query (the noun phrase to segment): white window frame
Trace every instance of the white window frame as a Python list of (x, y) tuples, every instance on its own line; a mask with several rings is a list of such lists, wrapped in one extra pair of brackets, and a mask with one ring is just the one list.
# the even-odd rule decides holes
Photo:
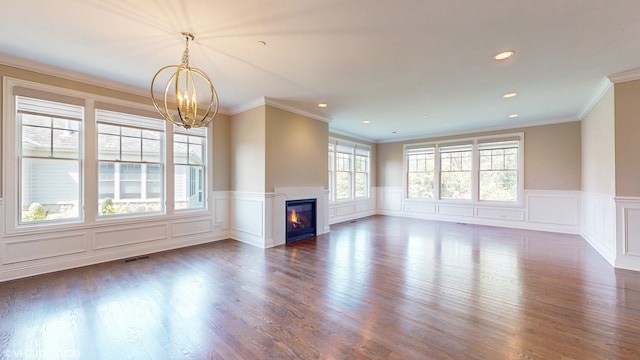
[[(432, 200), (437, 199), (438, 191), (437, 166), (435, 146), (433, 143), (422, 143), (418, 144), (406, 145), (403, 152), (404, 160), (404, 178), (406, 197), (409, 199), (428, 199)], [(433, 181), (433, 194), (429, 197), (413, 197), (409, 196), (409, 189), (410, 161), (418, 161), (419, 159), (412, 160), (411, 157), (419, 156), (420, 155), (431, 155), (433, 162), (433, 169), (432, 173)], [(420, 172), (416, 171), (415, 173), (428, 173), (428, 171)], [(425, 159), (425, 169), (427, 166), (427, 159)]]
[[(173, 162), (166, 159), (173, 159), (173, 124), (160, 119), (153, 106), (67, 88), (4, 76), (2, 80), (2, 129), (2, 150), (0, 163), (4, 167), (0, 197), (0, 203), (4, 209), (1, 221), (4, 225), (5, 235), (16, 235), (29, 234), (35, 231), (48, 231), (49, 229), (57, 231), (82, 229), (86, 227), (97, 226), (105, 222), (112, 224), (130, 224), (138, 222), (140, 218), (163, 221), (191, 216), (173, 211), (174, 203), (174, 175)], [(13, 93), (15, 88), (20, 88), (20, 94), (24, 96), (24, 91), (35, 94), (33, 97), (65, 103), (66, 102), (84, 106), (84, 118), (82, 126), (85, 135), (80, 140), (80, 151), (82, 155), (80, 180), (81, 188), (79, 206), (80, 218), (71, 220), (35, 222), (24, 225), (19, 224), (21, 213), (19, 205), (19, 164), (16, 160), (19, 152), (20, 139), (15, 117), (16, 106)], [(131, 113), (146, 117), (158, 118), (164, 130), (165, 142), (162, 151), (164, 158), (163, 162), (165, 166), (163, 170), (164, 213), (141, 213), (137, 216), (99, 217), (98, 188), (97, 130), (95, 112), (95, 108)], [(190, 210), (205, 215), (211, 212), (207, 191), (212, 180), (210, 168), (203, 173), (205, 209)], [(206, 127), (207, 147), (204, 151), (206, 157), (210, 155), (211, 137), (211, 127)]]
[[(208, 153), (209, 141), (210, 143), (208, 127), (185, 129), (181, 127), (174, 126), (173, 129), (172, 142), (172, 146), (174, 146), (175, 135), (194, 136), (202, 138), (204, 143), (202, 147), (202, 164), (192, 164), (188, 161), (183, 163), (177, 162), (175, 154), (173, 154), (173, 163), (174, 189), (173, 187), (174, 194), (173, 211), (177, 212), (198, 211), (202, 211), (208, 209), (208, 160)], [(199, 168), (202, 181), (202, 191), (200, 195), (200, 202), (202, 203), (200, 207), (177, 208), (175, 202), (175, 170), (176, 166), (188, 166), (190, 171), (194, 168)], [(191, 183), (187, 183), (186, 186), (191, 187)]]
[[(22, 231), (28, 231), (35, 227), (62, 227), (84, 222), (85, 218), (84, 210), (85, 202), (84, 194), (85, 186), (84, 180), (85, 166), (85, 155), (84, 148), (86, 115), (86, 105), (79, 93), (75, 91), (12, 78), (3, 77), (3, 116), (2, 121), (3, 133), (3, 149), (2, 154), (4, 189), (3, 195), (5, 202), (5, 226), (7, 234), (18, 233)], [(63, 103), (67, 103), (64, 98), (72, 98), (77, 105), (83, 107), (83, 118), (79, 124), (79, 144), (77, 162), (78, 160), (78, 217), (43, 221), (22, 222), (21, 198), (21, 159), (21, 129), (17, 120), (16, 92), (15, 88), (23, 88), (35, 95), (21, 95), (21, 96)]]
[[(121, 146), (118, 155), (111, 159), (99, 157), (99, 146), (95, 146), (97, 171), (96, 178), (96, 200), (100, 211), (99, 188), (100, 176), (99, 171), (101, 163), (114, 163), (114, 196), (112, 200), (118, 202), (133, 203), (157, 199), (151, 198), (147, 199), (146, 192), (146, 169), (148, 165), (156, 165), (160, 167), (161, 178), (160, 183), (160, 196), (157, 200), (160, 208), (156, 211), (140, 211), (136, 212), (101, 215), (99, 211), (96, 215), (99, 219), (136, 216), (151, 216), (165, 213), (165, 185), (164, 177), (166, 165), (165, 156), (167, 144), (165, 130), (165, 121), (158, 118), (140, 116), (133, 114), (134, 110), (122, 109), (115, 111), (110, 110), (110, 105), (102, 106), (98, 105), (95, 111), (95, 136), (99, 139), (99, 125), (106, 125), (116, 126), (122, 129), (130, 128), (142, 131), (149, 130), (159, 134), (159, 152), (157, 161), (147, 161), (142, 150), (143, 137), (139, 138), (141, 142), (140, 158), (136, 160), (123, 158)], [(119, 169), (124, 165), (140, 165), (140, 198), (131, 199), (126, 197), (122, 197), (121, 181), (119, 177), (122, 173)], [(121, 141), (129, 136), (121, 135), (116, 135)]]
[[(328, 162), (329, 190), (329, 203), (339, 202), (356, 201), (370, 199), (371, 195), (371, 147), (367, 145), (330, 137), (328, 147), (328, 157), (334, 156), (332, 162), (330, 158)], [(351, 162), (349, 171), (350, 177), (350, 182), (349, 197), (342, 199), (336, 199), (337, 173), (336, 169), (337, 163), (337, 154), (342, 152), (351, 156)], [(356, 169), (355, 164), (357, 156), (366, 157), (365, 196), (356, 196)]]
[[(524, 207), (524, 133), (510, 133), (495, 135), (430, 142), (404, 144), (403, 149), (403, 195), (404, 201), (413, 202), (436, 203), (459, 203), (489, 206), (512, 207)], [(517, 201), (509, 201), (480, 200), (479, 190), (480, 182), (480, 169), (479, 148), (481, 144), (507, 142), (510, 141), (518, 141), (517, 167)], [(471, 195), (471, 199), (443, 199), (441, 196), (441, 187), (440, 180), (441, 174), (440, 149), (444, 147), (466, 145), (472, 145)], [(434, 198), (412, 198), (408, 196), (408, 164), (407, 151), (421, 147), (433, 147), (435, 152), (434, 156), (435, 160), (434, 173)]]

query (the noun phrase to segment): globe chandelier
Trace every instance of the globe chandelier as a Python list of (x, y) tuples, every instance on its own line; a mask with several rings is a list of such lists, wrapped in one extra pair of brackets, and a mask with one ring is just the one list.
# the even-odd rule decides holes
[[(189, 66), (189, 42), (194, 40), (194, 35), (183, 31), (181, 35), (185, 42), (185, 48), (180, 65), (172, 65), (166, 66), (157, 71), (151, 82), (151, 98), (156, 109), (162, 116), (166, 120), (185, 129), (203, 127), (207, 126), (218, 113), (218, 95), (210, 78), (203, 71)], [(164, 84), (164, 88), (156, 89), (156, 81)]]

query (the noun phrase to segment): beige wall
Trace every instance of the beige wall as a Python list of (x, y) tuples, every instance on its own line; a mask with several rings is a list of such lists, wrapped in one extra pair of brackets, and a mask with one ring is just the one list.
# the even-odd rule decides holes
[(601, 99), (599, 102), (583, 120), (581, 125), (582, 153), (582, 191), (600, 193), (615, 196), (615, 115), (614, 88), (612, 87)]
[(231, 130), (230, 126), (230, 117), (223, 114), (217, 114), (212, 123), (212, 142), (210, 158), (211, 160), (210, 165), (213, 170), (213, 178), (212, 191), (227, 191), (231, 190), (230, 175), (230, 148), (231, 144), (230, 139)]
[(265, 106), (261, 106), (233, 116), (232, 115), (230, 130), (231, 137), (230, 146), (231, 157), (230, 162), (230, 180), (231, 190), (235, 191), (250, 192), (264, 192), (265, 180), (265, 141), (266, 137), (265, 122)]
[(616, 84), (614, 88), (615, 94), (615, 168), (616, 196), (640, 196), (640, 142), (639, 138), (640, 132), (640, 80)]
[(370, 160), (370, 187), (377, 187), (377, 172), (378, 174), (377, 165), (377, 144), (367, 141), (356, 138), (330, 132), (329, 136), (336, 139), (340, 139), (355, 143), (367, 145), (371, 147)]
[(403, 144), (456, 139), (508, 133), (524, 132), (525, 155), (524, 162), (525, 179), (524, 186), (526, 190), (581, 190), (581, 138), (580, 122), (572, 122), (497, 131), (476, 133), (445, 137), (423, 139), (400, 142), (378, 144), (378, 169), (381, 169), (378, 175), (378, 187), (394, 187), (403, 186)]
[(265, 192), (273, 192), (275, 187), (319, 187), (328, 188), (328, 178), (327, 174), (328, 164), (327, 150), (328, 142), (328, 124), (324, 122), (313, 119), (271, 106), (266, 106), (266, 159)]

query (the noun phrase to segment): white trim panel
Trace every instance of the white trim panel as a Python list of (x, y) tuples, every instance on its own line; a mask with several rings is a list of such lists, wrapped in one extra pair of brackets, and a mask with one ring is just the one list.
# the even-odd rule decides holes
[(615, 231), (616, 217), (615, 213), (616, 209), (616, 205), (612, 195), (588, 192), (582, 192), (582, 237), (608, 262), (613, 266), (615, 265), (616, 253), (616, 242)]
[(640, 197), (615, 197), (616, 206), (617, 242), (617, 254), (615, 266), (620, 268), (638, 271), (640, 271)]
[(487, 225), (575, 234), (580, 234), (580, 203), (581, 191), (557, 191), (525, 190), (523, 204), (513, 204), (507, 203), (502, 205), (494, 203), (486, 204), (481, 202), (455, 203), (440, 201), (422, 201), (404, 198), (402, 187), (393, 187), (385, 188), (381, 187), (376, 190), (379, 199), (377, 213), (382, 215), (401, 216), (426, 219)]

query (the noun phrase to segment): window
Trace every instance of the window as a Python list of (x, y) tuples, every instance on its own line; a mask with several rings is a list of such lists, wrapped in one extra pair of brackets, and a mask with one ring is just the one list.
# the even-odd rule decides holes
[(353, 170), (352, 166), (353, 160), (353, 156), (352, 149), (341, 146), (337, 146), (336, 157), (336, 167), (335, 171), (336, 175), (336, 200), (348, 199), (351, 198), (352, 184), (352, 174)]
[(440, 158), (440, 195), (441, 199), (471, 199), (472, 180), (471, 176), (472, 158), (472, 145), (462, 145), (458, 146), (450, 146), (439, 148)]
[(365, 198), (369, 198), (370, 186), (369, 172), (370, 166), (370, 150), (368, 146), (341, 141), (332, 139), (329, 144), (328, 158), (329, 169), (328, 173), (329, 177), (329, 183), (330, 201), (356, 199)]
[(433, 146), (417, 146), (413, 147), (408, 147), (405, 151), (407, 174), (407, 193), (409, 198), (434, 198), (434, 190), (435, 152)]
[(329, 167), (328, 175), (329, 197), (330, 201), (334, 199), (335, 194), (334, 187), (334, 177), (335, 161), (334, 163), (335, 157), (335, 146), (333, 143), (329, 143), (328, 148), (328, 169)]
[(175, 209), (206, 209), (205, 192), (206, 157), (207, 139), (207, 128), (192, 128), (188, 130), (182, 128), (174, 127), (174, 182)]
[(518, 196), (518, 151), (519, 145), (518, 141), (506, 141), (504, 142), (483, 143), (478, 145), (479, 155), (480, 159), (479, 194), (480, 200), (495, 201), (516, 201)]
[(463, 200), (481, 202), (487, 201), (498, 202), (518, 202), (522, 192), (522, 170), (521, 172), (523, 134), (509, 134), (505, 135), (458, 140), (454, 143), (448, 142), (404, 145), (405, 160), (405, 192), (407, 199), (424, 200)]
[(98, 189), (99, 215), (106, 216), (119, 214), (159, 212), (163, 210), (162, 171), (163, 165), (162, 161), (163, 135), (164, 123), (160, 120), (120, 112), (98, 109), (96, 113), (98, 140)]
[(355, 195), (356, 198), (363, 198), (369, 196), (368, 189), (369, 191), (369, 151), (362, 149), (355, 149), (355, 173), (354, 177)]
[(84, 115), (84, 107), (70, 104), (17, 95), (15, 99), (16, 103), (16, 124), (20, 132), (17, 148), (19, 161), (19, 208), (21, 214), (19, 220), (21, 224), (47, 221), (80, 219), (82, 179), (81, 156), (82, 123)]

